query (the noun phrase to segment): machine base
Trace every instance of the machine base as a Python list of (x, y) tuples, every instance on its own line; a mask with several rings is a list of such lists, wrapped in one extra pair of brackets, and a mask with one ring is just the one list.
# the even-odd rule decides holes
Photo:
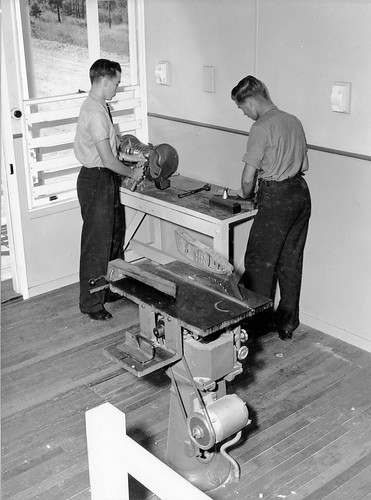
[(226, 483), (234, 481), (231, 464), (228, 460), (219, 453), (215, 452), (210, 460), (200, 461), (195, 457), (189, 458), (183, 457), (183, 462), (181, 467), (177, 464), (172, 463), (172, 460), (168, 459), (166, 461), (169, 466), (187, 480), (202, 491), (209, 493), (214, 491), (216, 494), (220, 487)]

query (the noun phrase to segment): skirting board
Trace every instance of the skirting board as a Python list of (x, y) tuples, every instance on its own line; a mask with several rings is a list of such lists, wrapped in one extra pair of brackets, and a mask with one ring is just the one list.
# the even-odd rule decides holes
[(346, 331), (328, 323), (322, 321), (318, 319), (306, 314), (301, 311), (300, 316), (301, 323), (318, 330), (324, 333), (362, 349), (368, 352), (371, 352), (371, 340), (361, 337), (351, 332)]
[(27, 299), (45, 293), (76, 283), (79, 281), (79, 277), (78, 273), (67, 276), (39, 285), (32, 287), (28, 290), (28, 296), (23, 296), (24, 299)]

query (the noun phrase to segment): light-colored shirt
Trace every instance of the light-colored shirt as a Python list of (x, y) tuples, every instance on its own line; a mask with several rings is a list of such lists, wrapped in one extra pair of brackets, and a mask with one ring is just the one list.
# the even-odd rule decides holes
[(258, 170), (258, 178), (277, 181), (281, 181), (294, 176), (300, 171), (304, 171), (308, 168), (306, 155), (307, 149), (305, 134), (301, 123), (295, 116), (282, 111), (273, 105), (272, 108), (268, 110), (254, 122), (250, 130), (246, 153), (243, 158), (243, 162), (247, 163)]
[(96, 144), (104, 139), (108, 139), (110, 143), (113, 155), (117, 158), (117, 139), (114, 127), (110, 119), (107, 109), (107, 105), (104, 99), (101, 98), (91, 91), (83, 103), (80, 110), (74, 142), (74, 153), (78, 161), (84, 166), (88, 168), (99, 167), (105, 167), (97, 150)]

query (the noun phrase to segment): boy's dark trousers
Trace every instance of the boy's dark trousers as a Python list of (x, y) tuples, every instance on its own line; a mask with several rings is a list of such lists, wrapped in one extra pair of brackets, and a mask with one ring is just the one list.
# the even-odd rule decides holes
[[(106, 275), (109, 261), (123, 256), (123, 245), (125, 230), (125, 220), (124, 207), (120, 204), (119, 195), (120, 176), (109, 169), (103, 168), (88, 168), (82, 167), (77, 180), (77, 190), (83, 222), (81, 241), (80, 268), (80, 310), (85, 313), (97, 312), (102, 309), (106, 296), (105, 290), (91, 294), (89, 281)], [(106, 282), (102, 279), (99, 285)]]
[[(307, 236), (309, 220), (311, 212), (311, 200), (308, 187), (302, 175), (298, 174), (296, 176), (281, 182), (269, 181), (261, 181), (258, 190), (258, 211), (252, 226), (245, 256), (245, 270), (241, 281), (245, 287), (270, 298), (274, 300), (278, 281), (280, 293), (280, 300), (274, 317), (275, 327), (282, 330), (292, 331), (299, 326), (299, 303), (302, 277), (303, 253)], [(259, 322), (259, 314), (255, 319)]]

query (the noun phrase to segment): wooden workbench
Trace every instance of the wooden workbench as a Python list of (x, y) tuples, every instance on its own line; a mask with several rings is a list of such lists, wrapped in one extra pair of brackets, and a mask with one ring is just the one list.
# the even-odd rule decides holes
[[(126, 251), (131, 250), (138, 256), (143, 256), (163, 264), (168, 262), (168, 254), (178, 259), (183, 258), (177, 251), (174, 237), (170, 234), (178, 227), (183, 228), (197, 237), (233, 264), (233, 228), (237, 225), (251, 221), (257, 212), (250, 203), (240, 199), (241, 207), (241, 212), (233, 215), (225, 209), (209, 205), (209, 201), (218, 190), (222, 190), (223, 186), (213, 185), (210, 191), (203, 191), (184, 198), (178, 198), (178, 194), (203, 186), (206, 183), (180, 175), (170, 178), (171, 186), (163, 191), (156, 188), (153, 183), (148, 182), (144, 190), (132, 192), (123, 186), (120, 191), (120, 199), (127, 209), (132, 209), (136, 212), (127, 215), (127, 224), (124, 247)], [(151, 238), (143, 237), (138, 230), (144, 221), (149, 218), (151, 219), (151, 230), (145, 230), (146, 237), (151, 232)], [(168, 223), (167, 229), (164, 229), (163, 222)], [(128, 260), (134, 260), (129, 256)]]

